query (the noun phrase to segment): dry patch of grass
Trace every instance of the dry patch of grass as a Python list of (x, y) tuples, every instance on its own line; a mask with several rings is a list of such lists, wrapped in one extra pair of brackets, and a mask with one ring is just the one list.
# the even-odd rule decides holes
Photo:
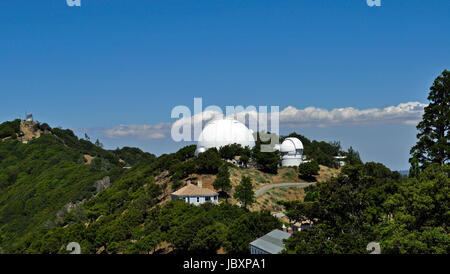
[(20, 131), (23, 132), (24, 136), (20, 137), (20, 141), (25, 142), (29, 141), (35, 138), (39, 138), (41, 135), (41, 131), (39, 130), (35, 130), (33, 127), (34, 123), (31, 123), (22, 121), (20, 124)]
[(340, 173), (340, 169), (337, 169), (324, 166), (320, 165), (319, 175), (314, 176), (318, 182), (321, 182), (326, 181), (335, 176), (336, 176)]
[(277, 212), (282, 211), (282, 207), (276, 203), (279, 201), (283, 201), (302, 200), (305, 195), (304, 189), (301, 189), (294, 186), (289, 186), (291, 187), (286, 187), (274, 188), (268, 191), (261, 196), (257, 198), (256, 203), (249, 209), (253, 211), (268, 210), (272, 212)]

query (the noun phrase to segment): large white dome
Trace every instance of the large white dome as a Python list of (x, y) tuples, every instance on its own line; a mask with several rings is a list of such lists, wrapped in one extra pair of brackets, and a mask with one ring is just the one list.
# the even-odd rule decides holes
[(255, 140), (253, 136), (253, 132), (249, 129), (242, 123), (236, 120), (232, 119), (218, 119), (210, 122), (205, 126), (199, 137), (196, 154), (200, 153), (210, 148), (214, 147), (218, 149), (221, 147), (232, 144), (239, 144), (243, 147), (247, 146), (251, 148), (255, 146)]

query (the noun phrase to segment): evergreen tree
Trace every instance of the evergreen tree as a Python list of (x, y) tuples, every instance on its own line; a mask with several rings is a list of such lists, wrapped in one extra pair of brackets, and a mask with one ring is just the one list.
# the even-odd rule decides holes
[(103, 145), (99, 140), (98, 138), (95, 143), (96, 146), (100, 148), (103, 148)]
[(250, 159), (249, 156), (244, 154), (245, 155), (243, 155), (240, 157), (240, 161), (244, 167), (247, 167)]
[(346, 162), (351, 165), (363, 164), (362, 163), (362, 161), (361, 161), (359, 152), (354, 149), (350, 146), (347, 153)]
[(230, 176), (229, 172), (228, 167), (226, 164), (222, 164), (224, 165), (220, 166), (218, 171), (217, 176), (213, 184), (213, 187), (217, 190), (221, 190), (222, 192), (226, 192), (230, 191), (232, 187), (231, 185)]
[(311, 162), (303, 163), (299, 165), (298, 170), (299, 176), (307, 180), (315, 180), (314, 175), (318, 175), (318, 173), (320, 169), (319, 165), (314, 161)]
[(252, 205), (255, 201), (255, 192), (254, 194), (251, 178), (247, 176), (242, 176), (241, 184), (237, 186), (236, 189), (234, 196), (237, 200), (241, 202), (244, 208), (247, 208), (247, 206)]
[(419, 168), (422, 170), (432, 163), (437, 163), (441, 165), (448, 164), (450, 151), (449, 137), (450, 117), (450, 71), (444, 70), (442, 74), (436, 78), (433, 84), (430, 88), (428, 99), (430, 101), (429, 105), (425, 107), (422, 121), (416, 126), (419, 131), (417, 135), (418, 141), (416, 145), (412, 147), (411, 152), (412, 158), (409, 159), (412, 166), (412, 173)]

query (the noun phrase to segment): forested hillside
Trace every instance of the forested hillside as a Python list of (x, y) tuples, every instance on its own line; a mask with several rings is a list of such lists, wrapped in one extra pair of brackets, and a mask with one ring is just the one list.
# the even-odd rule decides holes
[(449, 201), (449, 178), (450, 170), (449, 166), (431, 165), (416, 178), (402, 178), (398, 172), (392, 172), (382, 164), (370, 162), (363, 165), (346, 166), (340, 176), (308, 188), (304, 201), (298, 201), (281, 203), (285, 206), (289, 218), (296, 221), (309, 220), (316, 220), (318, 225), (305, 231), (297, 232), (287, 241), (285, 253), (308, 254), (364, 253), (369, 242), (379, 242), (383, 253), (430, 254), (437, 253), (446, 254), (450, 253), (450, 237), (448, 230), (450, 208)]
[[(97, 191), (95, 182), (109, 175), (111, 180), (115, 180), (122, 171), (117, 157), (113, 154), (103, 150), (83, 140), (79, 140), (69, 131), (54, 129), (52, 134), (45, 134), (38, 138), (24, 144), (13, 139), (0, 142), (0, 246), (6, 250), (25, 234), (43, 228), (49, 228), (56, 225), (57, 215), (64, 211), (64, 207), (70, 203), (80, 202), (93, 196)], [(97, 158), (91, 165), (86, 165), (83, 155), (88, 152)]]
[[(180, 201), (172, 202), (166, 205), (168, 194), (182, 185), (180, 180), (192, 173), (215, 173), (225, 162), (216, 150), (210, 150), (194, 158), (195, 145), (183, 148), (176, 153), (163, 155), (157, 158), (136, 148), (124, 148), (111, 151), (104, 150), (98, 141), (96, 146), (88, 140), (80, 139), (69, 130), (48, 128), (48, 133), (25, 144), (13, 138), (8, 138), (0, 142), (0, 248), (7, 253), (67, 253), (65, 246), (70, 242), (75, 241), (81, 244), (83, 253), (105, 252), (110, 253), (147, 253), (155, 250), (158, 245), (165, 245), (164, 251), (181, 252), (186, 251), (202, 253), (224, 252), (247, 252), (249, 242), (273, 229), (281, 226), (280, 222), (268, 212), (250, 212), (240, 207), (229, 205), (195, 207)], [(9, 137), (17, 137), (20, 133), (9, 123), (3, 126)]]

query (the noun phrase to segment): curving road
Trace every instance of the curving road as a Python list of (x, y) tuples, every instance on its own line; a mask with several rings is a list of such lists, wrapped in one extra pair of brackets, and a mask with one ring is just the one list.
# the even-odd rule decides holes
[(304, 188), (310, 185), (316, 184), (314, 183), (295, 182), (288, 182), (286, 183), (280, 183), (267, 185), (262, 187), (255, 192), (255, 196), (258, 197), (262, 195), (269, 190), (273, 188), (286, 187), (292, 187), (292, 186), (300, 188)]

